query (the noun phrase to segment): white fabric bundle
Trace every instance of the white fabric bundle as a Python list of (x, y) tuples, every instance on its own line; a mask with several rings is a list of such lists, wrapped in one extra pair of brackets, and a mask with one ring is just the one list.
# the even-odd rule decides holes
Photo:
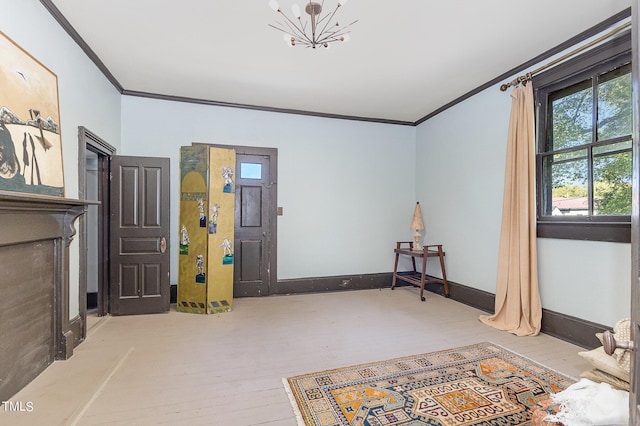
[(587, 379), (582, 379), (559, 393), (550, 395), (553, 402), (560, 405), (561, 409), (559, 413), (545, 417), (546, 421), (560, 422), (567, 426), (621, 425), (627, 425), (629, 413), (628, 404), (629, 393), (625, 391), (617, 390), (605, 383), (596, 383)]

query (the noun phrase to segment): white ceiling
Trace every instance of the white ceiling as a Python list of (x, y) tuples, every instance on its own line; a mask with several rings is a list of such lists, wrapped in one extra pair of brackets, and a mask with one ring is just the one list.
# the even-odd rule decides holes
[[(338, 43), (327, 49), (290, 48), (285, 45), (282, 34), (269, 27), (279, 17), (267, 6), (268, 0), (107, 0), (51, 0), (54, 4), (106, 66), (125, 90), (271, 108), (282, 108), (368, 118), (415, 122), (444, 105), (629, 7), (630, 0), (398, 0), (393, 1), (351, 0), (341, 8), (336, 16), (341, 25), (356, 20), (349, 43)], [(294, 0), (279, 0), (282, 10), (289, 14)], [(327, 0), (325, 10), (333, 9), (337, 0)]]

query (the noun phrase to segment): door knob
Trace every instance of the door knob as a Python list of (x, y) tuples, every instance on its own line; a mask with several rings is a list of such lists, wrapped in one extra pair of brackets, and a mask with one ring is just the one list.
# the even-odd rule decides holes
[(162, 237), (160, 241), (160, 251), (163, 255), (165, 253), (167, 246), (166, 238), (164, 237)]
[(634, 342), (632, 341), (620, 342), (615, 340), (614, 334), (607, 330), (603, 334), (603, 346), (604, 350), (608, 355), (612, 355), (616, 349), (634, 350)]

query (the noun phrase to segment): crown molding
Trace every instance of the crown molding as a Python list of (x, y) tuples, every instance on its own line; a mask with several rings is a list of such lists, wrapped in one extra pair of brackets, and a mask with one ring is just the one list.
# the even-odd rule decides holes
[(415, 123), (408, 121), (385, 119), (325, 113), (302, 110), (253, 105), (225, 102), (205, 99), (177, 96), (130, 90), (124, 89), (122, 95), (170, 101), (204, 105), (246, 109), (269, 112), (310, 116), (324, 118), (348, 120), (361, 121), (388, 124), (407, 126), (415, 126)]
[(631, 8), (629, 7), (594, 26), (573, 37), (551, 49), (516, 67), (498, 76), (484, 84), (472, 90), (444, 105), (415, 122), (414, 125), (419, 125), (429, 119), (475, 95), (482, 91), (526, 70), (537, 64), (598, 34), (606, 30), (613, 25), (631, 16)]
[(450, 108), (460, 103), (486, 89), (499, 83), (506, 79), (523, 71), (605, 30), (616, 23), (632, 16), (630, 7), (616, 14), (553, 48), (483, 84), (433, 111), (415, 122), (398, 120), (324, 113), (302, 110), (243, 104), (211, 100), (168, 95), (124, 89), (96, 54), (82, 38), (51, 0), (39, 0), (42, 4), (76, 43), (94, 63), (115, 88), (123, 95), (197, 104), (254, 110), (270, 112), (359, 121), (408, 126), (417, 126)]
[(82, 38), (51, 0), (40, 0), (41, 3), (49, 12), (59, 24), (76, 43), (103, 74), (120, 93), (124, 92), (122, 86), (96, 54)]

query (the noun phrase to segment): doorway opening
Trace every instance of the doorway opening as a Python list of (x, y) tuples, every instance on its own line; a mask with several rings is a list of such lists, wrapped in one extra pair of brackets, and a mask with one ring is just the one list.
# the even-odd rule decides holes
[(110, 161), (116, 150), (115, 148), (84, 127), (79, 127), (79, 147), (78, 151), (79, 163), (79, 199), (96, 202), (88, 207), (85, 215), (81, 216), (78, 229), (80, 250), (79, 297), (79, 309), (83, 324), (82, 338), (86, 337), (87, 321), (87, 311), (94, 313), (98, 316), (103, 316), (109, 313), (108, 299), (109, 268), (110, 264), (108, 255), (110, 206), (109, 185)]

